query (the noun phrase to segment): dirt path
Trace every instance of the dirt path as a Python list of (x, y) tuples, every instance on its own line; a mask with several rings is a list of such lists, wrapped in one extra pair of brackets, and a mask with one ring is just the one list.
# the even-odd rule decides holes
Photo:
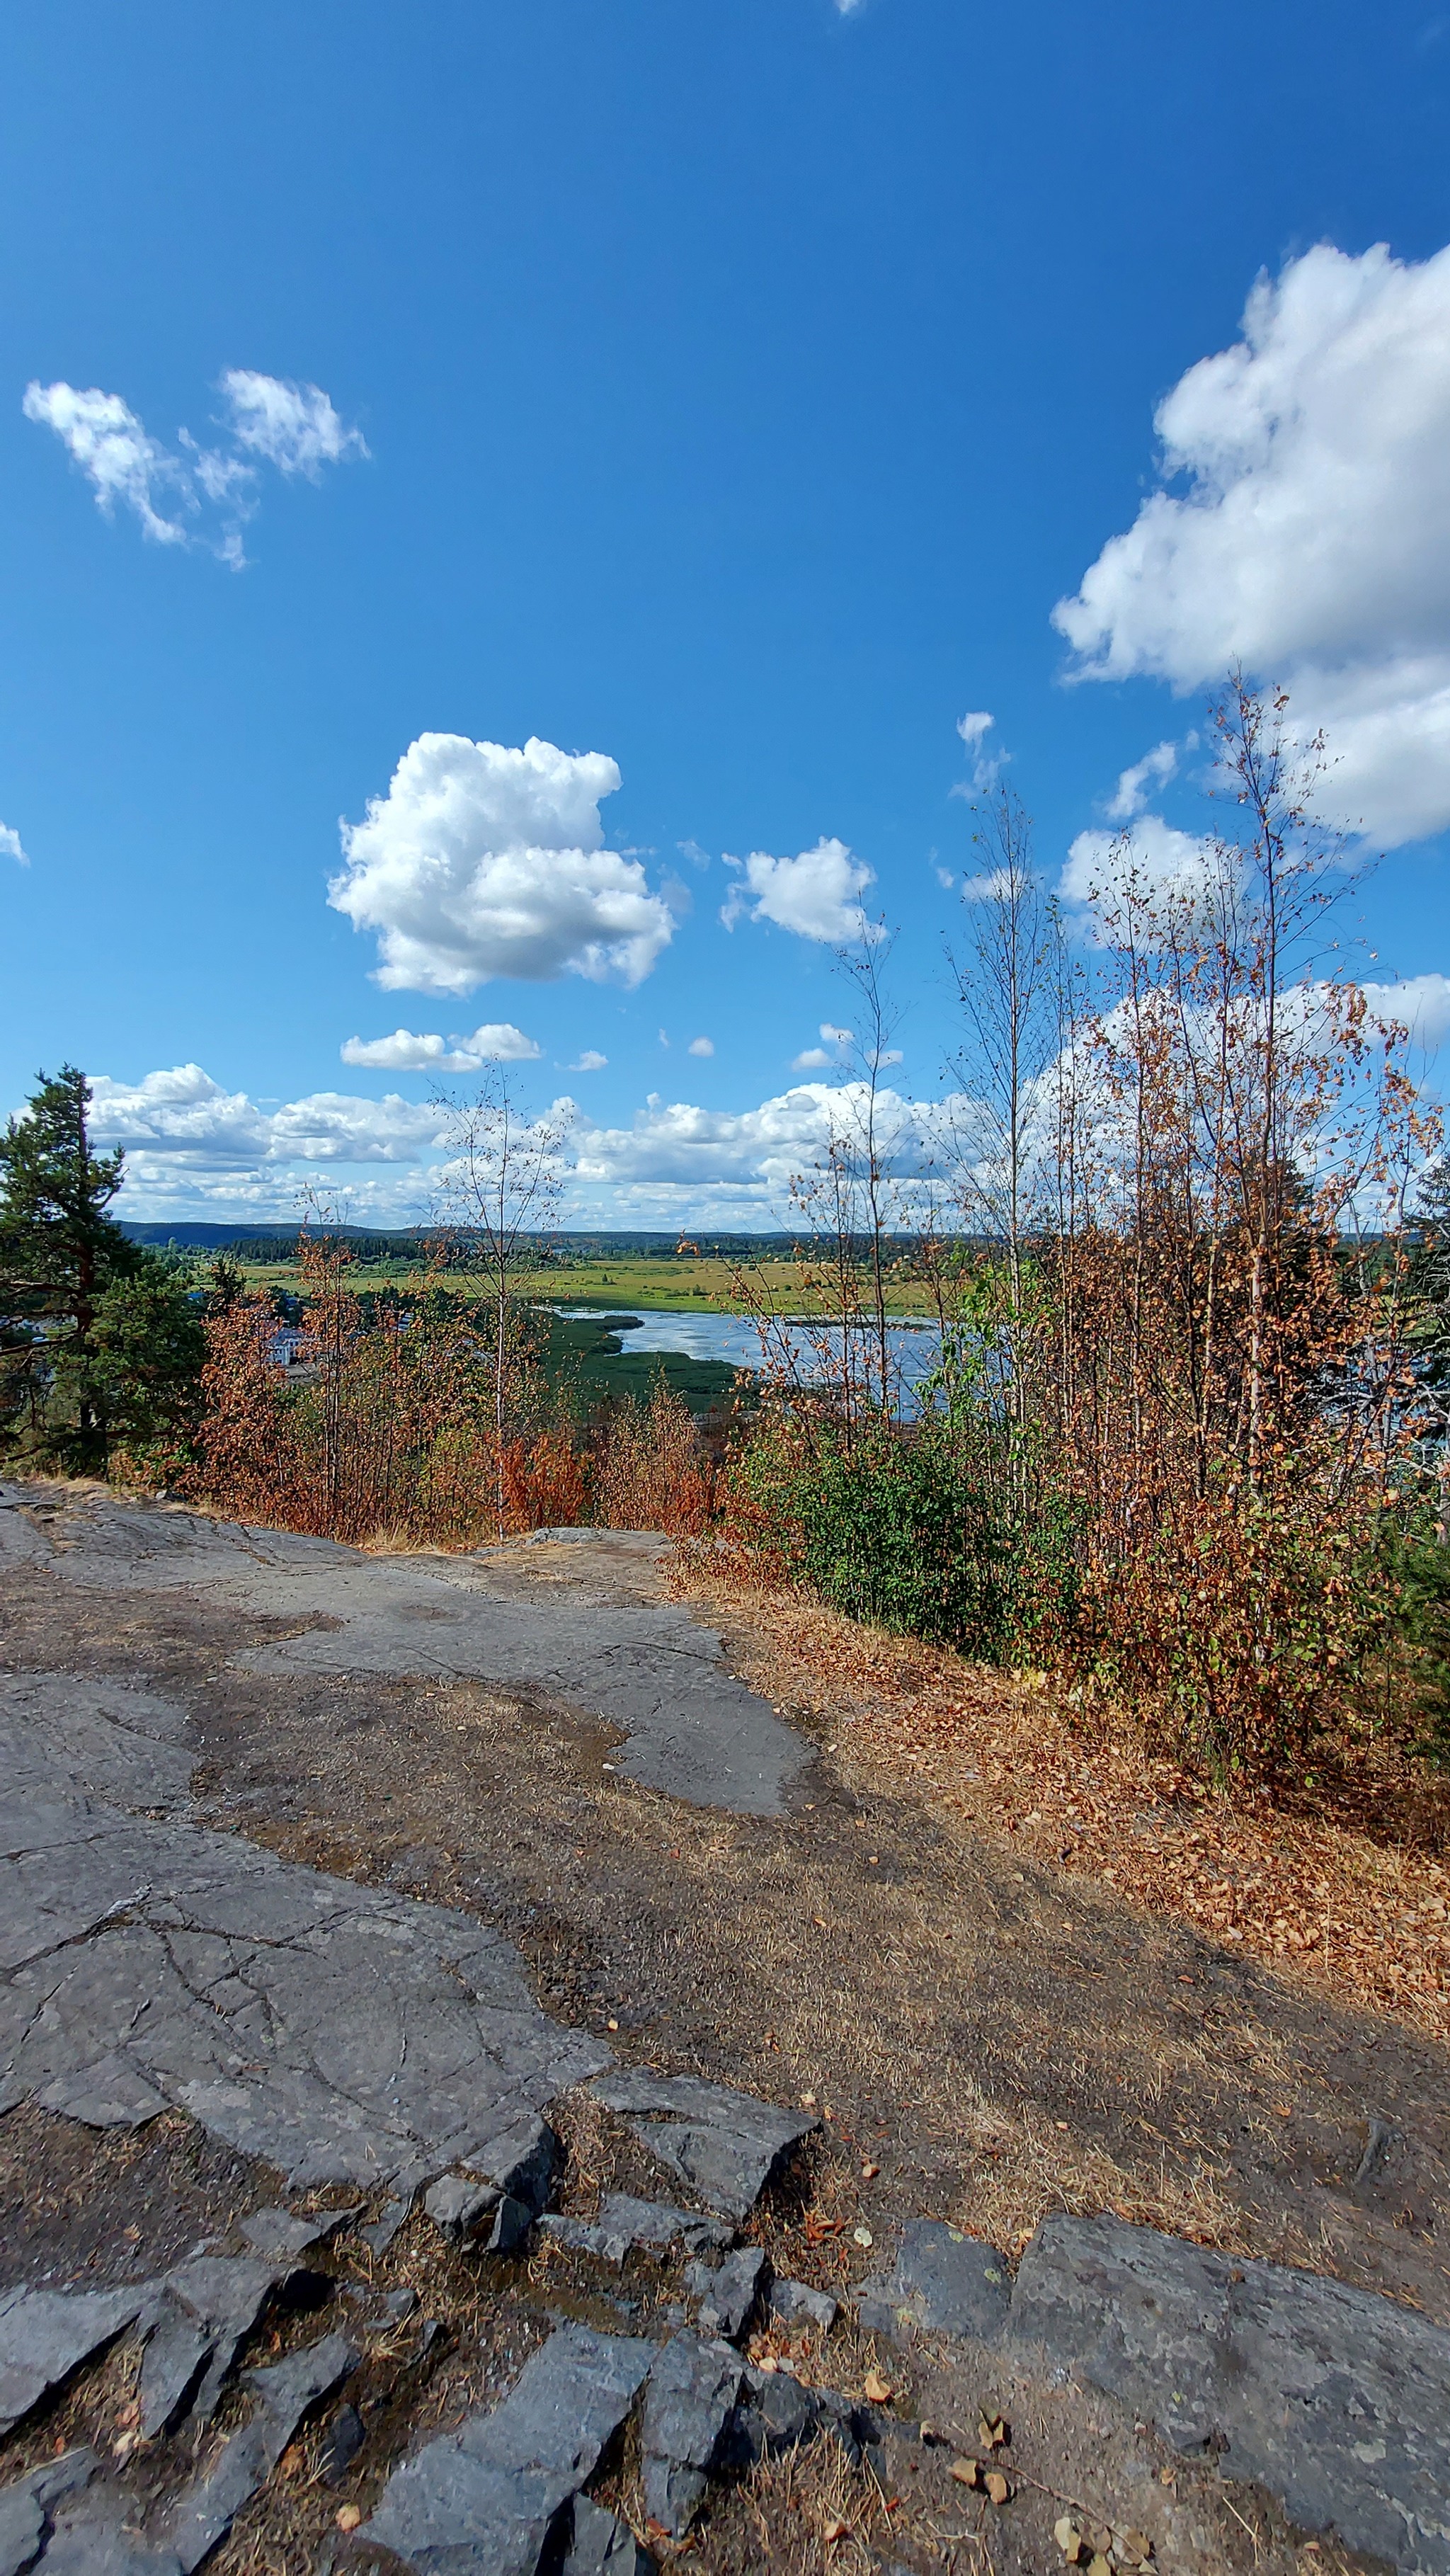
[[(399, 1902), (424, 1897), (506, 1937), (524, 1961), (528, 2008), (615, 2058), (809, 2107), (823, 2121), (804, 2191), (766, 2210), (754, 2229), (782, 2272), (849, 2294), (911, 2218), (946, 2218), (1015, 2252), (1048, 2211), (1109, 2209), (1234, 2252), (1298, 2264), (1389, 2295), (1449, 2324), (1447, 2057), (1392, 2021), (1331, 2008), (1192, 1930), (982, 1837), (947, 1831), (927, 1797), (873, 1791), (842, 1767), (826, 1714), (781, 1716), (734, 1678), (667, 1588), (653, 1548), (624, 1539), (517, 1548), (479, 1562), (362, 1559), (302, 1542), (238, 1543), (191, 1516), (32, 1488), (12, 1515), (0, 1602), (0, 1669), (115, 1685), (182, 1712), (196, 1824)], [(110, 2281), (143, 2236), (149, 2260), (170, 2259), (262, 2183), (184, 2120), (104, 2133), (28, 2103), (0, 2127), (11, 2279), (61, 2264)], [(809, 2552), (770, 2482), (716, 2518), (708, 2564), (826, 2563), (818, 2496)], [(1104, 2466), (1116, 2438), (1060, 2393), (1038, 2407), (1042, 2493)], [(581, 2112), (574, 2137), (576, 2195), (652, 2181), (619, 2125)], [(470, 2318), (485, 2381), (529, 2347), (516, 2315), (450, 2275), (451, 2314)], [(1237, 2563), (1231, 2525), (1208, 2492), (1196, 2507), (1204, 2563)], [(1289, 2564), (1293, 2545), (1260, 2502), (1249, 2564)], [(988, 2536), (997, 2566), (1048, 2564), (1002, 2535)]]

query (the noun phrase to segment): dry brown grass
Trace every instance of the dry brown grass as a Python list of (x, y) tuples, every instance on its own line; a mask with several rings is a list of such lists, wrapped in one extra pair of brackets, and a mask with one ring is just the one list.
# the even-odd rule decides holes
[(845, 1775), (870, 1789), (920, 1797), (957, 1840), (989, 1834), (1150, 1911), (1177, 1914), (1209, 1937), (1336, 2001), (1394, 2015), (1428, 2037), (1450, 2043), (1450, 1786), (1371, 1741), (1291, 1802), (1216, 1794), (1172, 1763), (1152, 1758), (1130, 1737), (1084, 1721), (1038, 1676), (1019, 1678), (857, 1623), (807, 1595), (722, 1578), (704, 1552), (682, 1553), (675, 1580), (731, 1624), (740, 1671), (756, 1687), (828, 1724)]

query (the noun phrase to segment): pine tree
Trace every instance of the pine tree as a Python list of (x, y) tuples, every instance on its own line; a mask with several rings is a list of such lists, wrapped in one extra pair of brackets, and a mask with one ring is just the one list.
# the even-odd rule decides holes
[(122, 1183), (124, 1154), (95, 1152), (88, 1131), (91, 1087), (79, 1069), (65, 1064), (55, 1077), (42, 1074), (24, 1115), (10, 1120), (0, 1143), (0, 1446), (81, 1473), (104, 1473), (113, 1442), (184, 1438), (193, 1420), (204, 1347), (203, 1323), (189, 1296), (189, 1271), (134, 1245), (107, 1212)]

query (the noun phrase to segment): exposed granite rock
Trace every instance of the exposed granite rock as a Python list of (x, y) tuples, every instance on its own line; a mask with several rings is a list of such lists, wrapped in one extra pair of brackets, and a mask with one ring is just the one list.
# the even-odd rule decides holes
[(996, 2249), (939, 2221), (920, 2219), (905, 2227), (893, 2271), (864, 2283), (857, 2305), (861, 2329), (909, 2345), (918, 2332), (935, 2332), (989, 2340), (1002, 2330), (1012, 2290), (1007, 2261)]
[(674, 2538), (684, 2534), (701, 2504), (744, 2380), (741, 2356), (725, 2341), (682, 2332), (673, 2338), (655, 2362), (647, 2384), (641, 2429), (645, 2502), (648, 2515)]
[(693, 2253), (710, 2248), (725, 2249), (733, 2231), (720, 2221), (667, 2203), (648, 2201), (623, 2194), (609, 2194), (602, 2199), (598, 2219), (592, 2222), (555, 2214), (546, 2215), (542, 2222), (546, 2231), (569, 2249), (590, 2254), (620, 2266), (632, 2247), (663, 2255), (677, 2243)]
[(95, 2453), (87, 2448), (75, 2448), (33, 2470), (0, 2492), (0, 2576), (16, 2576), (38, 2556), (51, 2529), (51, 2516), (58, 2505), (85, 2490), (100, 2465)]
[(1110, 2218), (1045, 2220), (1024, 2256), (1010, 2308), (1010, 2340), (1041, 2343), (1053, 2358), (1137, 2409), (1179, 2450), (1219, 2446), (1224, 2474), (1261, 2480), (1306, 2530), (1335, 2529), (1349, 2547), (1421, 2576), (1446, 2576), (1450, 2568), (1450, 2334), (1396, 2303), (1316, 2274), (1214, 2253)]
[(661, 2077), (642, 2069), (605, 2075), (594, 2087), (599, 2099), (626, 2118), (649, 2150), (701, 2196), (708, 2206), (737, 2221), (744, 2219), (785, 2154), (821, 2124), (812, 2112), (789, 2111), (756, 2097), (687, 2077)]
[(497, 2186), (469, 2180), (457, 2175), (447, 2175), (431, 2185), (423, 2197), (424, 2212), (444, 2235), (455, 2241), (462, 2241), (472, 2235), (483, 2219), (497, 2208), (501, 2195)]
[(57, 2291), (20, 2287), (0, 2296), (0, 2436), (5, 2433), (86, 2360), (102, 2349), (137, 2318), (151, 2293), (145, 2288), (122, 2291)]
[(170, 2106), (185, 2109), (239, 2151), (266, 2158), (295, 2185), (392, 2182), (403, 2201), (446, 2168), (463, 2166), (538, 2209), (556, 2146), (538, 2115), (555, 2093), (609, 2063), (602, 2044), (552, 2022), (535, 2004), (512, 1945), (474, 1919), (292, 1864), (241, 1837), (200, 1830), (187, 1811), (183, 1713), (146, 1694), (49, 1675), (0, 1678), (0, 1773), (8, 1787), (0, 1867), (0, 2111), (26, 2098), (99, 2126), (138, 2124)]
[(282, 2362), (249, 2370), (244, 2376), (260, 2402), (257, 2414), (226, 2442), (207, 2474), (193, 2484), (166, 2520), (164, 2545), (177, 2557), (186, 2576), (224, 2536), (236, 2514), (267, 2479), (306, 2414), (357, 2366), (359, 2350), (338, 2332), (287, 2356)]
[(602, 2335), (573, 2324), (555, 2331), (498, 2407), (472, 2416), (459, 2432), (432, 2442), (392, 2474), (366, 2532), (425, 2576), (533, 2576), (547, 2543), (559, 2536), (561, 2508), (593, 2472), (606, 2445), (623, 2424), (658, 2349), (642, 2339)]
[(361, 2214), (362, 2203), (348, 2208), (297, 2215), (282, 2207), (268, 2207), (249, 2214), (238, 2222), (239, 2232), (263, 2259), (279, 2263), (291, 2262), (329, 2242)]
[(584, 2495), (574, 2498), (572, 2532), (569, 2549), (559, 2576), (654, 2576), (655, 2562), (639, 2544), (629, 2526)]
[(757, 2246), (740, 2247), (716, 2267), (696, 2262), (686, 2268), (685, 2286), (698, 2301), (698, 2322), (701, 2332), (737, 2342), (753, 2312), (769, 2267), (766, 2255)]

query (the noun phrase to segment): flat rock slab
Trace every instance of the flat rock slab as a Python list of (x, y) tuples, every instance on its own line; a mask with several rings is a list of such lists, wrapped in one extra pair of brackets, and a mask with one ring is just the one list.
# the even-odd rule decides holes
[(910, 2222), (904, 2230), (894, 2269), (865, 2283), (857, 2302), (861, 2329), (909, 2345), (917, 2333), (929, 2331), (989, 2341), (1003, 2328), (1013, 2287), (1005, 2258), (995, 2248), (942, 2222), (922, 2219)]
[(601, 2335), (581, 2325), (561, 2327), (529, 2361), (515, 2386), (496, 2408), (473, 2415), (458, 2432), (431, 2443), (390, 2476), (377, 2512), (366, 2527), (367, 2539), (386, 2547), (424, 2576), (534, 2576), (547, 2547), (559, 2539), (562, 2508), (593, 2472), (607, 2444), (621, 2428), (658, 2349), (644, 2339)]
[(733, 2230), (718, 2220), (663, 2202), (654, 2202), (619, 2193), (603, 2196), (597, 2220), (587, 2221), (566, 2215), (547, 2214), (541, 2222), (546, 2232), (569, 2249), (592, 2254), (619, 2267), (633, 2247), (662, 2255), (677, 2243), (692, 2253), (728, 2247)]
[(644, 2497), (647, 2515), (674, 2538), (684, 2535), (699, 2508), (745, 2379), (741, 2356), (726, 2342), (682, 2332), (671, 2340), (653, 2366), (647, 2386), (642, 2423)]
[(20, 2287), (0, 2297), (0, 2436), (7, 2432), (86, 2360), (109, 2344), (137, 2318), (148, 2298), (148, 2290), (69, 2292)]
[(1450, 2334), (1396, 2303), (1316, 2274), (1210, 2253), (1174, 2238), (1106, 2219), (1051, 2218), (1041, 2226), (1022, 2260), (1010, 2310), (1010, 2339), (1043, 2345), (1051, 2358), (1137, 2409), (1179, 2450), (1219, 2445), (1224, 2474), (1262, 2481), (1306, 2530), (1335, 2529), (1349, 2547), (1419, 2576), (1446, 2576), (1450, 2568)]
[[(413, 2186), (455, 2163), (534, 2177), (543, 2157), (537, 2114), (556, 2093), (610, 2062), (602, 2044), (553, 2023), (534, 2003), (512, 1944), (468, 1917), (297, 1866), (235, 1836), (201, 1830), (185, 1812), (156, 1814), (181, 1797), (173, 1755), (180, 1714), (148, 1695), (35, 1676), (0, 1683), (0, 1772), (8, 1784), (0, 1879), (0, 2112), (27, 2097), (97, 2126), (135, 2125), (174, 2105), (241, 2151), (270, 2161), (297, 2187), (339, 2182), (370, 2187), (396, 2177)], [(92, 1793), (92, 1772), (147, 1811), (138, 1815)]]
[(646, 2147), (715, 2210), (738, 2222), (746, 2217), (781, 2159), (820, 2124), (815, 2114), (789, 2111), (755, 2097), (686, 2077), (663, 2077), (631, 2070), (602, 2078), (593, 2088), (605, 2105), (626, 2117)]
[(26, 1515), (23, 1487), (1, 1485), (0, 1565), (41, 1565), (60, 1579), (122, 1593), (194, 1590), (235, 1607), (291, 1622), (320, 1617), (333, 1624), (242, 1653), (240, 1667), (275, 1674), (330, 1672), (455, 1677), (530, 1686), (618, 1728), (629, 1740), (618, 1766), (628, 1777), (686, 1801), (745, 1814), (776, 1815), (812, 1758), (810, 1746), (724, 1667), (720, 1638), (676, 1605), (618, 1601), (586, 1574), (567, 1587), (521, 1591), (514, 1569), (497, 1558), (388, 1559), (289, 1533), (218, 1523), (184, 1511), (133, 1508), (103, 1496), (68, 1522), (63, 1545), (55, 1546)]

